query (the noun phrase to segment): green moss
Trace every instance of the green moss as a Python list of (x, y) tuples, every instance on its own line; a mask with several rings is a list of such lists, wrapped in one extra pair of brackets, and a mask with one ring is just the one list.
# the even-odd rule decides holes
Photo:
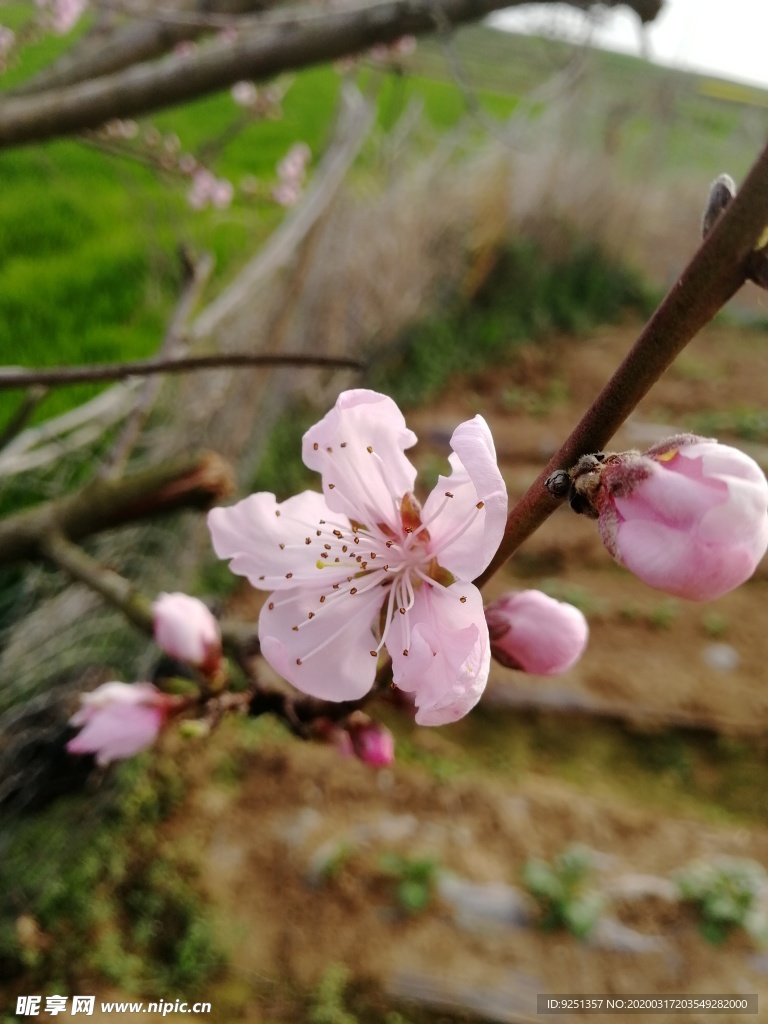
[[(116, 772), (114, 790), (95, 801), (94, 796), (61, 800), (40, 815), (14, 822), (0, 864), (0, 889), (10, 896), (0, 918), (0, 976), (23, 976), (28, 986), (62, 986), (74, 988), (96, 974), (128, 991), (175, 989), (198, 992), (223, 964), (197, 883), (196, 863), (162, 839), (160, 824), (181, 805), (185, 791), (177, 765), (169, 758), (134, 758)], [(45, 941), (24, 947), (14, 925), (21, 916), (34, 920)]]

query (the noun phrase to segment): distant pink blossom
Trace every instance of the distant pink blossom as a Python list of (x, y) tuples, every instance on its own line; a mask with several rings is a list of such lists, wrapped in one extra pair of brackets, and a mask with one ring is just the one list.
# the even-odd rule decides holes
[(301, 196), (301, 190), (300, 186), (284, 183), (280, 183), (272, 189), (272, 197), (277, 204), (284, 207), (292, 207), (297, 203)]
[(10, 28), (0, 25), (0, 62), (4, 62), (5, 59), (9, 54), (15, 45), (16, 39), (15, 33)]
[(510, 591), (487, 606), (486, 615), (490, 635), (492, 655), (506, 667), (540, 675), (558, 674), (567, 670), (580, 658), (586, 646), (588, 637), (588, 626), (582, 611), (567, 603), (558, 601), (537, 590)]
[(356, 756), (365, 763), (374, 767), (387, 767), (395, 762), (395, 742), (392, 733), (384, 725), (366, 718), (362, 723), (350, 723), (349, 730), (352, 747)]
[(307, 166), (311, 158), (311, 150), (306, 143), (301, 142), (292, 145), (285, 157), (277, 165), (278, 176), (282, 181), (295, 182), (302, 182), (306, 176)]
[(411, 35), (405, 35), (396, 40), (392, 45), (391, 48), (395, 53), (401, 56), (409, 56), (416, 52), (417, 46), (417, 40), (415, 36)]
[(383, 64), (389, 64), (395, 62), (400, 58), (412, 55), (416, 51), (417, 43), (415, 36), (407, 35), (399, 38), (390, 44), (378, 44), (371, 48), (369, 54), (370, 58), (374, 63)]
[(47, 23), (53, 32), (57, 34), (66, 34), (74, 27), (79, 20), (87, 5), (87, 0), (36, 0), (37, 6), (43, 14)]
[(217, 39), (223, 43), (230, 44), (230, 45), (234, 43), (238, 40), (240, 34), (236, 25), (231, 25), (220, 30), (217, 34)]
[(152, 604), (154, 631), (156, 642), (169, 655), (209, 673), (215, 671), (220, 664), (222, 651), (220, 630), (217, 621), (203, 602), (186, 594), (178, 593), (162, 593)]
[(192, 187), (188, 194), (188, 202), (193, 209), (199, 210), (211, 205), (217, 208), (225, 208), (230, 205), (234, 196), (234, 186), (229, 180), (216, 178), (207, 168), (199, 167), (193, 172)]
[(181, 173), (189, 175), (195, 171), (198, 165), (196, 158), (190, 153), (183, 153), (178, 158), (178, 168)]
[(294, 144), (283, 159), (277, 164), (277, 170), (279, 181), (272, 191), (272, 198), (282, 206), (289, 207), (295, 205), (301, 196), (307, 173), (307, 166), (311, 158), (311, 150), (304, 142)]
[(250, 81), (241, 81), (234, 84), (231, 89), (231, 94), (232, 98), (236, 104), (242, 107), (247, 108), (254, 106), (258, 99), (258, 90), (254, 83)]
[(273, 668), (299, 690), (325, 700), (354, 700), (364, 695), (373, 684), (379, 654), (385, 645), (392, 658), (394, 683), (415, 697), (417, 723), (437, 726), (460, 718), (477, 703), (485, 686), (490, 664), (489, 638), (479, 590), (470, 582), (482, 572), (497, 549), (505, 527), (507, 499), (490, 432), (482, 416), (458, 425), (451, 439), (450, 476), (441, 476), (422, 508), (413, 493), (417, 471), (403, 453), (417, 441), (394, 402), (385, 395), (362, 389), (341, 393), (334, 408), (304, 435), (302, 453), (305, 464), (322, 475), (323, 494), (308, 490), (279, 504), (270, 493), (257, 493), (229, 508), (213, 509), (208, 520), (216, 553), (257, 588), (273, 592), (262, 608), (259, 627), (262, 654)]
[(178, 703), (176, 698), (164, 694), (149, 683), (126, 684), (121, 682), (109, 682), (101, 685), (92, 692), (81, 695), (81, 708), (70, 720), (71, 725), (81, 727), (81, 732), (67, 744), (68, 752), (75, 754), (94, 754), (99, 765), (131, 757), (154, 743), (172, 710)]
[(768, 547), (768, 486), (765, 475), (755, 461), (737, 449), (692, 435), (677, 435), (653, 447), (643, 454), (628, 453), (606, 461), (593, 503), (599, 515), (599, 529), (604, 542), (612, 556), (650, 586), (677, 596), (693, 600), (712, 600), (740, 585), (752, 575)]

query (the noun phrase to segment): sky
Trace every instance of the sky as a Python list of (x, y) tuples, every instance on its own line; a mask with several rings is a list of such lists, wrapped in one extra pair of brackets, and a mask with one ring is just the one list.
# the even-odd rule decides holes
[[(768, 88), (768, 0), (664, 0), (664, 8), (656, 20), (645, 28), (647, 55), (658, 62)], [(598, 20), (566, 5), (525, 4), (521, 7), (495, 14), (491, 21), (496, 27), (558, 35), (571, 39), (580, 39), (591, 32), (593, 44), (642, 56), (639, 18), (624, 7), (609, 11), (602, 9)]]

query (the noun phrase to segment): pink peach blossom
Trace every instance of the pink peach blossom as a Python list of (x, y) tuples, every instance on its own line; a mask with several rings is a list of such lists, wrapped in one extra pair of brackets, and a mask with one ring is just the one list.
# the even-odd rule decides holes
[(66, 34), (72, 29), (80, 18), (87, 5), (87, 0), (37, 0), (37, 6), (43, 13), (52, 30), (57, 34)]
[(228, 179), (218, 179), (210, 170), (199, 166), (193, 171), (192, 186), (188, 194), (188, 202), (193, 209), (201, 210), (210, 204), (217, 208), (224, 208), (229, 206), (234, 196), (234, 187)]
[(489, 627), (492, 655), (506, 667), (540, 675), (551, 675), (566, 671), (579, 659), (585, 649), (588, 637), (588, 626), (582, 611), (567, 603), (558, 601), (536, 589), (506, 593), (486, 607), (486, 619)]
[(604, 542), (612, 556), (650, 586), (677, 596), (693, 600), (713, 600), (738, 586), (752, 575), (768, 547), (768, 486), (765, 475), (755, 461), (737, 449), (692, 435), (677, 435), (653, 447), (643, 454), (629, 453), (607, 460), (593, 503), (599, 515), (599, 529)]
[(217, 621), (203, 602), (186, 594), (178, 593), (161, 593), (152, 606), (155, 639), (160, 647), (172, 657), (197, 667), (207, 672), (215, 671), (219, 666), (222, 652), (220, 631)]
[(97, 763), (105, 765), (115, 760), (129, 758), (154, 743), (176, 702), (175, 698), (162, 693), (149, 683), (126, 684), (121, 682), (106, 682), (89, 693), (81, 695), (81, 708), (70, 720), (70, 725), (82, 727), (80, 733), (67, 744), (68, 752), (75, 754), (95, 754)]
[(272, 189), (272, 197), (276, 203), (284, 207), (290, 207), (296, 204), (301, 196), (301, 186), (285, 183), (280, 183)]
[(334, 408), (303, 436), (303, 461), (322, 476), (323, 495), (309, 490), (280, 503), (269, 493), (257, 493), (229, 508), (213, 509), (208, 520), (216, 553), (256, 587), (273, 592), (262, 608), (259, 626), (262, 653), (271, 666), (298, 689), (319, 698), (340, 701), (361, 698), (373, 685), (379, 653), (385, 645), (392, 658), (394, 684), (415, 696), (417, 723), (435, 726), (459, 719), (477, 703), (486, 683), (490, 661), (489, 641), (480, 592), (471, 582), (486, 567), (498, 547), (505, 526), (507, 499), (488, 426), (480, 416), (457, 426), (451, 441), (451, 476), (442, 476), (422, 508), (412, 493), (417, 472), (403, 452), (417, 441), (394, 402), (385, 395), (363, 389), (341, 393)]

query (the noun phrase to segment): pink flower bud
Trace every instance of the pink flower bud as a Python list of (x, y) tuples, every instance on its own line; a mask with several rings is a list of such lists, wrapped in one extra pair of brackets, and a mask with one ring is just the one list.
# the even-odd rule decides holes
[(588, 637), (588, 625), (582, 612), (574, 606), (554, 599), (539, 591), (527, 590), (507, 593), (486, 607), (485, 612), (490, 635), (492, 655), (506, 667), (540, 675), (550, 675), (564, 672), (577, 661), (585, 649)]
[(228, 207), (232, 202), (234, 195), (234, 187), (231, 181), (224, 179), (217, 179), (211, 191), (211, 202), (214, 207), (221, 209)]
[(291, 207), (297, 203), (301, 195), (301, 191), (300, 186), (285, 183), (281, 183), (273, 188), (272, 193), (272, 197), (276, 203), (284, 207)]
[(218, 624), (208, 608), (199, 600), (182, 593), (162, 593), (152, 605), (155, 637), (158, 644), (166, 653), (179, 660), (188, 663), (211, 675), (218, 667), (221, 659), (221, 639)]
[(70, 720), (70, 725), (82, 727), (82, 731), (67, 744), (68, 752), (75, 754), (95, 754), (98, 764), (105, 765), (115, 760), (128, 758), (153, 744), (177, 701), (172, 697), (162, 693), (149, 683), (126, 684), (121, 682), (107, 682), (88, 694), (81, 695), (81, 708)]
[(631, 452), (606, 458), (591, 502), (599, 515), (599, 529), (605, 545), (614, 558), (650, 586), (689, 600), (713, 600), (738, 586), (752, 575), (768, 546), (768, 482), (756, 462), (737, 449), (692, 435), (678, 435), (654, 446), (642, 455)]
[(247, 108), (253, 106), (256, 102), (258, 98), (258, 90), (254, 83), (250, 81), (241, 81), (234, 84), (231, 89), (231, 94), (232, 98), (237, 105)]
[(356, 722), (350, 722), (349, 733), (353, 749), (356, 756), (365, 763), (377, 767), (385, 767), (391, 765), (395, 761), (394, 746), (394, 738), (391, 732), (384, 726), (367, 718), (367, 716), (359, 716), (366, 721)]

